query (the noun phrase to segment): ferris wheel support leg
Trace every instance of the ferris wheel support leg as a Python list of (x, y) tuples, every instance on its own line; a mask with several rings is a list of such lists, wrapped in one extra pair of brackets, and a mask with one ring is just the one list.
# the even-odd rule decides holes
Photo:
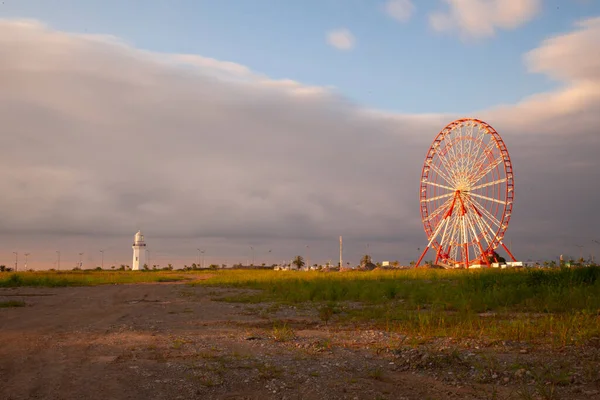
[(508, 248), (507, 248), (503, 242), (499, 242), (510, 257), (511, 258), (513, 262), (515, 262), (517, 261), (513, 255)]
[(419, 267), (419, 266), (425, 255), (428, 252), (429, 248), (429, 244), (425, 249), (421, 256), (420, 257), (415, 265), (415, 268)]
[(431, 246), (432, 243), (439, 233), (443, 225), (447, 223), (448, 221), (447, 217), (448, 213), (441, 223), (440, 223), (436, 230), (431, 237), (430, 241), (429, 242), (421, 256), (418, 260), (415, 266), (415, 268), (417, 268), (427, 252)]
[(477, 243), (479, 247), (481, 252), (481, 256), (485, 264), (489, 269), (491, 266), (486, 255), (480, 241), (477, 241)]

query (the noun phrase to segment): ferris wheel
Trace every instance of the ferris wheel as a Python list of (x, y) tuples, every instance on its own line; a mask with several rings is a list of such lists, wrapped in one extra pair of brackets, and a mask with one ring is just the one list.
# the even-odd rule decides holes
[(435, 263), (450, 267), (490, 266), (487, 258), (493, 255), (496, 248), (502, 246), (512, 260), (516, 261), (509, 249), (504, 245), (503, 240), (512, 212), (514, 196), (514, 176), (511, 160), (505, 144), (499, 134), (489, 124), (477, 119), (459, 119), (448, 124), (437, 136), (427, 153), (420, 182), (420, 207), (423, 224), (429, 242), (416, 264), (417, 268), (430, 248), (436, 249)]

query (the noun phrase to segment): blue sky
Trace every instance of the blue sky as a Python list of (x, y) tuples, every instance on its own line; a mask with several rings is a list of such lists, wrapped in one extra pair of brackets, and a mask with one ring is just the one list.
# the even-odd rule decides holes
[[(111, 0), (4, 0), (0, 10), (0, 18), (36, 18), (56, 29), (78, 32), (109, 34), (117, 36), (139, 48), (166, 53), (190, 53), (243, 64), (255, 71), (276, 79), (286, 78), (313, 85), (332, 86), (355, 102), (373, 108), (405, 113), (453, 112), (462, 113), (484, 109), (494, 105), (514, 103), (525, 96), (554, 88), (559, 84), (540, 75), (528, 73), (522, 60), (523, 54), (537, 46), (544, 39), (571, 29), (577, 19), (600, 14), (600, 2), (555, 0), (544, 2), (542, 12), (529, 22), (513, 30), (498, 30), (493, 37), (465, 40), (453, 34), (436, 32), (428, 25), (428, 14), (445, 6), (442, 1), (424, 0), (416, 2), (416, 12), (410, 20), (403, 23), (390, 18), (384, 11), (384, 1), (339, 0), (311, 0), (295, 1), (261, 0), (252, 1), (232, 0), (160, 0), (131, 1)], [(341, 51), (328, 45), (325, 39), (327, 31), (340, 28), (349, 29), (356, 39), (356, 47), (349, 51)]]

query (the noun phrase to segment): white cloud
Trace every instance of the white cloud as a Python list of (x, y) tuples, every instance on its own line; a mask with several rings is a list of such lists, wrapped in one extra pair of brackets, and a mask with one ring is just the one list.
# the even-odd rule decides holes
[[(327, 88), (309, 86), (290, 80), (273, 80), (241, 65), (190, 55), (155, 54), (133, 48), (115, 39), (58, 32), (35, 22), (0, 21), (0, 121), (0, 240), (11, 245), (0, 250), (0, 257), (11, 257), (14, 250), (37, 252), (31, 239), (35, 235), (130, 235), (141, 226), (156, 250), (160, 243), (173, 243), (172, 253), (189, 251), (193, 261), (195, 242), (212, 243), (212, 255), (246, 257), (249, 243), (261, 243), (283, 259), (299, 253), (311, 242), (311, 260), (335, 259), (338, 235), (345, 236), (345, 257), (355, 261), (368, 241), (377, 258), (412, 259), (425, 240), (419, 217), (416, 190), (425, 152), (436, 133), (457, 115), (394, 115), (359, 107)], [(551, 38), (525, 56), (529, 70), (562, 80), (562, 89), (529, 97), (518, 104), (501, 106), (472, 114), (491, 123), (504, 137), (513, 159), (516, 176), (516, 202), (507, 238), (513, 237), (517, 256), (550, 256), (555, 252), (569, 253), (569, 241), (592, 237), (600, 223), (596, 210), (600, 197), (597, 182), (600, 115), (600, 52), (600, 19), (583, 20), (574, 31)], [(52, 244), (53, 248), (77, 254), (70, 240)], [(125, 243), (123, 253), (127, 262), (130, 249)], [(25, 235), (21, 246), (14, 240)]]
[(349, 50), (353, 48), (355, 44), (355, 39), (352, 33), (347, 29), (337, 29), (339, 30), (334, 30), (327, 33), (327, 42), (332, 46), (340, 50)]
[(409, 20), (412, 16), (415, 10), (415, 6), (411, 0), (388, 0), (385, 5), (385, 10), (388, 15), (393, 18), (401, 22), (405, 22)]
[(442, 0), (447, 4), (448, 10), (443, 12), (439, 11), (430, 14), (429, 18), (431, 27), (438, 31), (446, 31), (457, 32), (463, 37), (489, 37), (494, 35), (497, 29), (514, 29), (533, 19), (541, 10), (542, 0)]

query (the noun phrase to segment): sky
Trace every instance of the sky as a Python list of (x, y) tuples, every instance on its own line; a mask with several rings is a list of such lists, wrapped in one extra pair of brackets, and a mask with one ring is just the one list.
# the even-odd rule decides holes
[(281, 262), (301, 253), (312, 262), (337, 261), (339, 234), (344, 236), (344, 258), (356, 264), (363, 253), (370, 252), (376, 260), (416, 260), (427, 241), (419, 215), (418, 185), (425, 155), (436, 134), (454, 118), (477, 117), (491, 124), (505, 140), (515, 168), (515, 202), (506, 240), (518, 259), (555, 259), (559, 255), (600, 255), (598, 228), (600, 118), (600, 2), (593, 0), (389, 0), (223, 1), (3, 0), (0, 6), (0, 192), (0, 264), (12, 265), (18, 252), (21, 268), (27, 251), (30, 269), (54, 267), (60, 250), (62, 268), (74, 267), (81, 252), (85, 267), (100, 264), (100, 249), (105, 249), (105, 264), (130, 264), (132, 236), (140, 228), (146, 235), (152, 264), (190, 264), (198, 259), (198, 248), (205, 250), (206, 263)]

